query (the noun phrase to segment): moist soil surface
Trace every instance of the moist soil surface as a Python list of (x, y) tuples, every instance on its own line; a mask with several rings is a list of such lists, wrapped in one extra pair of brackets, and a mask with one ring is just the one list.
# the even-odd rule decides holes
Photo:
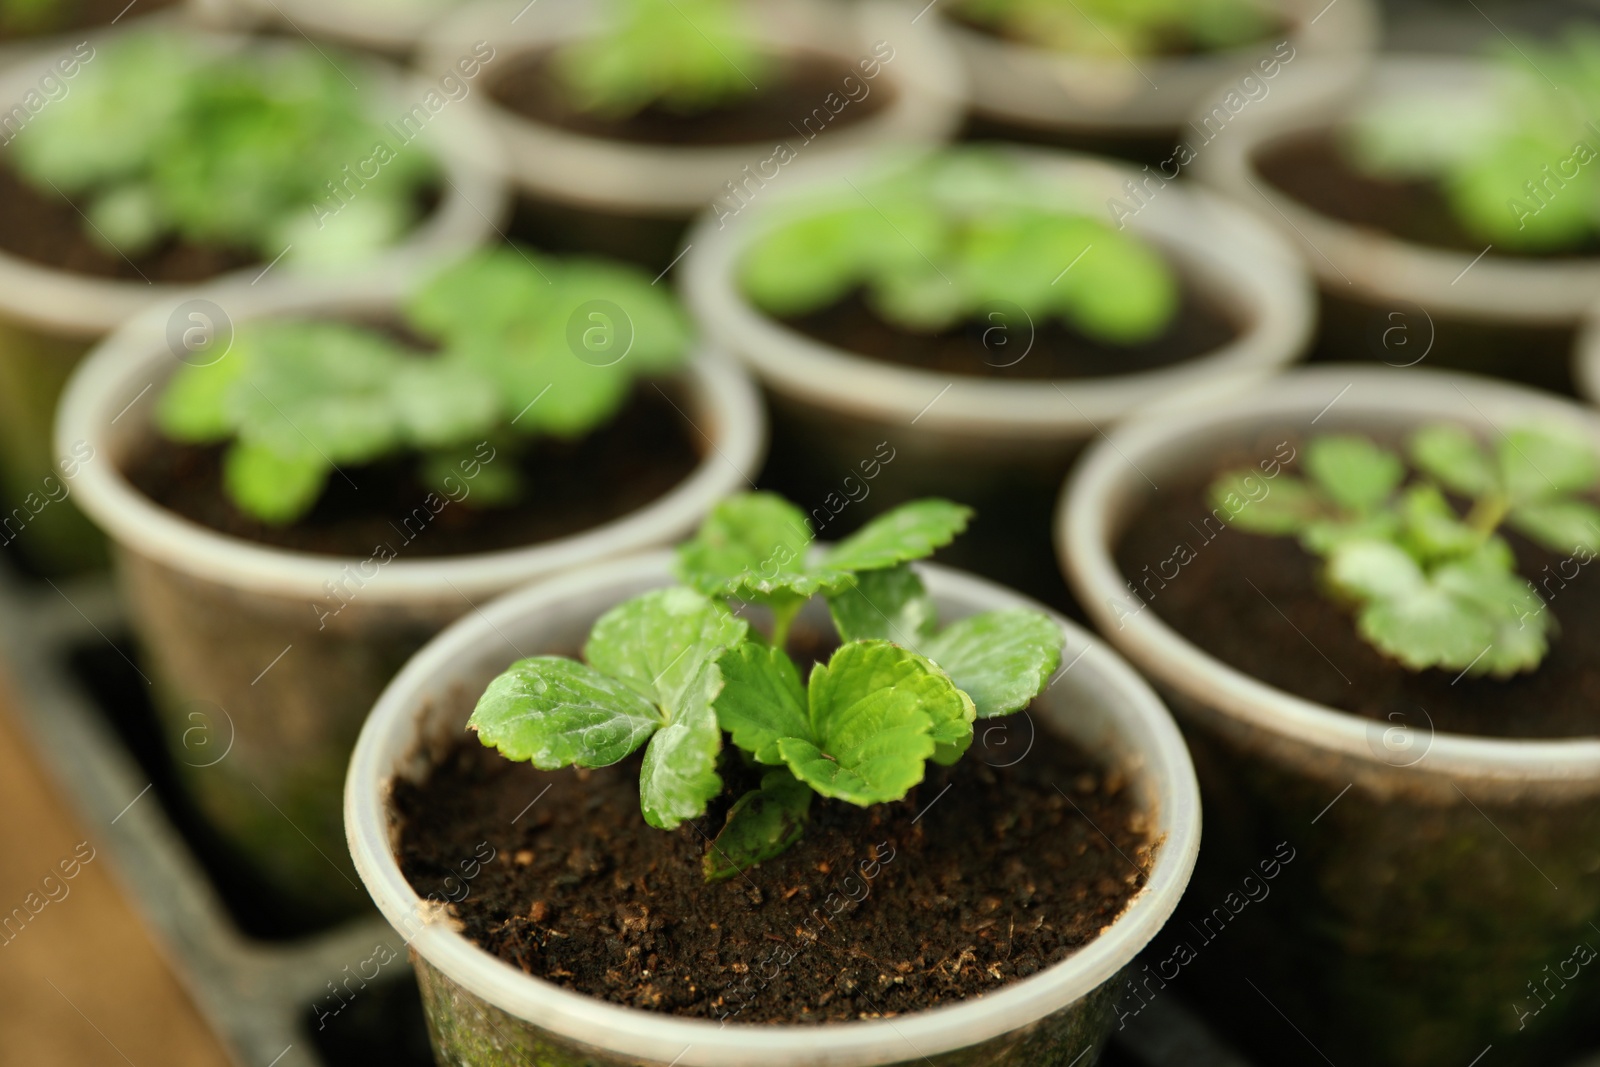
[(414, 457), (395, 459), (333, 473), (312, 512), (289, 527), (268, 526), (240, 512), (222, 492), (223, 447), (179, 445), (157, 437), (124, 471), (133, 485), (157, 504), (202, 525), (261, 544), (317, 554), (366, 557), (386, 544), (400, 557), (434, 557), (511, 549), (579, 533), (651, 503), (687, 478), (700, 461), (693, 430), (680, 413), (684, 401), (648, 382), (638, 383), (624, 408), (607, 425), (573, 442), (542, 436), (531, 439), (519, 458), (501, 447), (488, 462), (517, 462), (523, 486), (520, 502), (503, 508), (472, 507), (471, 480), (461, 477), (448, 495), (419, 481)]
[[(702, 819), (669, 832), (648, 827), (638, 809), (639, 754), (607, 769), (541, 772), (463, 737), (450, 748), (424, 784), (396, 783), (395, 803), (402, 820), (401, 868), (419, 895), (451, 900), (468, 937), (506, 962), (567, 988), (628, 1007), (742, 1023), (809, 1023), (889, 1016), (983, 995), (1063, 959), (1095, 937), (1120, 914), (1143, 882), (1154, 849), (1122, 777), (1020, 715), (981, 723), (972, 750), (953, 768), (934, 767), (902, 802), (863, 809), (817, 796), (803, 840), (783, 855), (717, 885), (703, 882), (701, 860), (737, 792), (757, 780), (734, 760), (722, 770), (729, 787)], [(487, 859), (470, 882), (462, 881), (474, 858)]]
[(78, 207), (66, 196), (38, 190), (7, 166), (0, 154), (0, 250), (58, 270), (102, 278), (160, 283), (198, 282), (258, 262), (260, 257), (251, 250), (222, 248), (170, 239), (130, 260), (98, 243)]
[(130, 12), (128, 0), (71, 0), (58, 6), (63, 9), (48, 24), (36, 28), (20, 29), (0, 21), (0, 43), (109, 24), (124, 14), (143, 15), (175, 4), (179, 0), (139, 0)]
[(1031, 324), (1014, 310), (997, 309), (991, 319), (977, 318), (937, 334), (913, 333), (879, 318), (859, 290), (826, 308), (781, 320), (792, 329), (830, 345), (877, 360), (942, 373), (994, 378), (1039, 380), (1103, 377), (1130, 374), (1177, 364), (1210, 353), (1237, 337), (1241, 329), (1224, 311), (1185, 280), (1180, 305), (1166, 331), (1150, 341), (1132, 345), (1109, 344), (1089, 337), (1054, 317)]
[[(1427, 180), (1399, 181), (1372, 177), (1359, 171), (1348, 159), (1337, 132), (1324, 130), (1274, 140), (1256, 153), (1254, 163), (1266, 181), (1317, 212), (1354, 225), (1373, 228), (1412, 243), (1474, 253), (1481, 253), (1490, 242), (1466, 230), (1458, 221), (1438, 183)], [(1600, 255), (1600, 241), (1592, 237), (1580, 246), (1557, 252), (1529, 252), (1497, 247), (1493, 255), (1547, 259)]]
[[(652, 105), (627, 118), (611, 118), (576, 110), (558, 77), (552, 51), (529, 53), (511, 60), (509, 69), (490, 85), (490, 94), (497, 101), (526, 118), (577, 133), (610, 140), (652, 144), (722, 145), (804, 140), (817, 132), (816, 119), (808, 129), (800, 124), (818, 108), (829, 117), (823, 132), (859, 122), (881, 111), (892, 99), (887, 84), (862, 80), (856, 66), (829, 56), (801, 54), (775, 60), (777, 68), (761, 79), (762, 88), (727, 105), (691, 115)], [(835, 115), (823, 102), (832, 94), (845, 101), (844, 78), (850, 77), (871, 87), (869, 94), (846, 103)]]
[[(1263, 682), (1306, 699), (1372, 719), (1441, 732), (1534, 739), (1600, 735), (1600, 562), (1582, 564), (1503, 530), (1518, 559), (1518, 571), (1536, 586), (1560, 625), (1549, 654), (1537, 670), (1502, 681), (1435, 669), (1413, 672), (1384, 656), (1359, 636), (1353, 615), (1322, 595), (1319, 584), (1320, 560), (1303, 550), (1295, 539), (1261, 536), (1231, 528), (1220, 530), (1205, 496), (1207, 481), (1167, 482), (1134, 518), (1114, 553), (1119, 567), (1161, 619), (1202, 650)], [(1249, 465), (1274, 449), (1269, 443), (1257, 455), (1240, 454), (1232, 464), (1218, 463), (1217, 470)], [(1276, 443), (1289, 434), (1262, 435)]]

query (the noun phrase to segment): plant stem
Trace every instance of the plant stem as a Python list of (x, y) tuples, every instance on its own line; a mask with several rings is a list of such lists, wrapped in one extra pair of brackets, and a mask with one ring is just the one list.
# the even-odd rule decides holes
[(774, 605), (772, 609), (773, 621), (771, 643), (774, 648), (785, 649), (791, 626), (802, 604), (797, 604), (786, 607)]
[(1504, 494), (1494, 493), (1477, 499), (1466, 518), (1466, 524), (1479, 535), (1480, 541), (1488, 538), (1498, 527), (1509, 511), (1509, 500)]

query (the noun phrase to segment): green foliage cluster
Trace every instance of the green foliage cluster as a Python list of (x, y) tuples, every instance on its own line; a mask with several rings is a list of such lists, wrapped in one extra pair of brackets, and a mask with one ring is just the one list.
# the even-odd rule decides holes
[(746, 295), (770, 315), (791, 316), (824, 308), (860, 288), (878, 315), (911, 332), (936, 332), (978, 317), (985, 306), (999, 301), (1021, 307), (1037, 324), (1054, 315), (1093, 338), (1130, 345), (1160, 335), (1176, 312), (1180, 292), (1174, 273), (1158, 250), (1094, 217), (1091, 199), (1057, 187), (1006, 154), (986, 149), (957, 149), (893, 165), (861, 181), (824, 187), (795, 203), (750, 247), (739, 268)]
[(1532, 252), (1558, 252), (1587, 244), (1600, 233), (1600, 132), (1593, 123), (1600, 114), (1600, 30), (1574, 27), (1560, 44), (1542, 45), (1531, 42), (1506, 47), (1498, 59), (1494, 92), (1483, 100), (1458, 93), (1433, 93), (1382, 101), (1361, 112), (1345, 132), (1345, 151), (1359, 168), (1382, 179), (1431, 181), (1438, 185), (1458, 222), (1473, 235), (1504, 249)]
[(771, 70), (772, 61), (749, 33), (736, 0), (613, 0), (602, 6), (611, 19), (602, 33), (565, 45), (557, 55), (558, 75), (577, 108), (612, 118), (625, 118), (653, 105), (672, 112), (695, 114), (729, 104), (751, 94)]
[(21, 175), (47, 195), (70, 195), (84, 210), (88, 234), (111, 250), (133, 258), (172, 238), (245, 250), (270, 259), (289, 249), (284, 262), (349, 262), (395, 240), (416, 221), (418, 193), (436, 177), (435, 163), (424, 151), (401, 149), (336, 217), (319, 221), (311, 206), (329, 195), (326, 186), (346, 166), (368, 158), (385, 134), (368, 116), (363, 99), (330, 60), (311, 48), (283, 42), (218, 53), (203, 40), (179, 31), (144, 30), (106, 41), (74, 80), (69, 94), (51, 104), (11, 146), (11, 161)]
[[(952, 540), (967, 525), (969, 510), (936, 498), (913, 502), (880, 517), (815, 559), (806, 552), (814, 539), (803, 512), (775, 495), (754, 492), (724, 501), (679, 552), (680, 585), (650, 592), (612, 608), (596, 622), (583, 650), (583, 661), (545, 655), (518, 661), (489, 685), (469, 721), (484, 744), (543, 769), (609, 766), (645, 745), (640, 782), (641, 809), (648, 824), (666, 830), (702, 815), (724, 787), (718, 759), (738, 758), (763, 771), (759, 787), (736, 800), (704, 861), (707, 880), (719, 880), (785, 851), (802, 836), (813, 794), (865, 807), (900, 799), (923, 778), (927, 761), (954, 764), (970, 747), (975, 719), (1020, 711), (1041, 691), (1060, 660), (1063, 634), (1048, 616), (1025, 610), (987, 611), (939, 629), (934, 603), (910, 563)], [(794, 616), (813, 595), (824, 597), (842, 644), (803, 681), (785, 646)], [(729, 599), (770, 609), (773, 628), (765, 636), (729, 609)]]
[(0, 32), (22, 35), (46, 32), (64, 27), (69, 24), (78, 6), (77, 0), (0, 0)]
[[(1459, 425), (1437, 424), (1423, 427), (1408, 441), (1406, 455), (1419, 478), (1409, 479), (1405, 457), (1358, 434), (1315, 437), (1305, 448), (1305, 477), (1279, 476), (1268, 495), (1239, 508), (1251, 470), (1224, 473), (1212, 486), (1213, 500), (1228, 508), (1239, 528), (1261, 534), (1297, 537), (1304, 548), (1325, 560), (1324, 577), (1330, 593), (1353, 609), (1363, 638), (1411, 670), (1438, 668), (1503, 678), (1536, 668), (1545, 655), (1556, 622), (1532, 584), (1518, 574), (1511, 546), (1496, 531), (1504, 524), (1553, 552), (1600, 554), (1600, 508), (1582, 496), (1600, 483), (1600, 462), (1590, 444), (1575, 432), (1548, 425), (1511, 429), (1489, 450)], [(1446, 494), (1472, 501), (1465, 515), (1459, 514)]]
[[(379, 329), (335, 321), (270, 321), (241, 325), (227, 354), (209, 365), (186, 365), (169, 381), (157, 408), (158, 427), (171, 439), (192, 444), (229, 443), (224, 462), (225, 490), (238, 508), (267, 523), (289, 524), (308, 513), (337, 468), (407, 454), (417, 455), (425, 481), (440, 482), (479, 441), (493, 440), (511, 451), (536, 434), (576, 438), (607, 422), (623, 404), (635, 377), (674, 369), (685, 357), (689, 336), (686, 318), (676, 301), (637, 268), (598, 260), (552, 258), (506, 246), (475, 254), (446, 269), (412, 295), (401, 310), (405, 327), (438, 347), (435, 353), (421, 353)], [(513, 463), (486, 468), (475, 481), (475, 499), (484, 504), (514, 500), (520, 491)], [(602, 360), (580, 358), (571, 341), (574, 321), (617, 351)]]
[(958, 0), (953, 10), (964, 20), (1015, 40), (1065, 52), (1098, 55), (1113, 59), (1136, 55), (1157, 55), (1212, 51), (1246, 44), (1268, 35), (1281, 22), (1264, 0), (1079, 0), (1064, 3), (1059, 0)]

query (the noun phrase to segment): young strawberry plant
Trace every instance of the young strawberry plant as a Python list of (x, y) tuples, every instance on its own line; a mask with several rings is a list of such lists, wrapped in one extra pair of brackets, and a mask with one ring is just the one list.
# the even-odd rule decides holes
[[(367, 101), (324, 54), (286, 42), (223, 51), (182, 33), (145, 31), (105, 42), (72, 83), (71, 92), (50, 105), (11, 146), (9, 164), (44, 196), (70, 196), (83, 212), (86, 233), (112, 252), (135, 258), (172, 239), (256, 253), (265, 260), (283, 255), (286, 262), (349, 262), (397, 239), (417, 219), (419, 194), (437, 178), (434, 162), (421, 148), (390, 144), (389, 132), (367, 117)], [(326, 207), (333, 184), (341, 186), (347, 199)], [(370, 165), (363, 178), (351, 175)]]
[[(1523, 427), (1504, 433), (1491, 452), (1460, 426), (1438, 423), (1419, 430), (1407, 444), (1412, 476), (1402, 455), (1355, 434), (1316, 437), (1305, 446), (1305, 477), (1279, 476), (1264, 498), (1244, 492), (1251, 471), (1226, 472), (1212, 484), (1212, 499), (1242, 529), (1259, 534), (1297, 537), (1304, 548), (1325, 561), (1323, 572), (1329, 594), (1351, 607), (1364, 640), (1413, 671), (1434, 668), (1502, 678), (1535, 669), (1546, 655), (1556, 623), (1534, 586), (1517, 572), (1512, 548), (1497, 531), (1505, 525), (1553, 552), (1600, 554), (1600, 508), (1583, 496), (1600, 484), (1600, 462), (1585, 440), (1551, 427)], [(1471, 502), (1463, 515), (1450, 496)]]
[[(969, 510), (942, 500), (920, 500), (885, 514), (827, 551), (808, 551), (814, 538), (803, 512), (775, 495), (754, 492), (723, 502), (679, 553), (680, 586), (652, 591), (609, 610), (594, 625), (579, 660), (549, 655), (520, 660), (489, 684), (468, 722), (484, 744), (541, 769), (609, 766), (644, 746), (639, 790), (641, 811), (649, 825), (669, 830), (706, 814), (708, 804), (725, 790), (718, 762), (736, 759), (762, 772), (758, 786), (735, 800), (703, 863), (707, 881), (718, 881), (785, 851), (801, 838), (814, 795), (865, 807), (900, 800), (923, 778), (927, 762), (956, 763), (971, 744), (974, 720), (1019, 711), (1042, 691), (1060, 659), (1063, 634), (1049, 617), (1028, 610), (987, 611), (939, 629), (935, 605), (910, 562), (927, 556), (966, 528)], [(840, 645), (803, 680), (788, 648), (791, 624), (801, 608), (816, 595), (825, 598)], [(767, 608), (773, 621), (766, 635), (730, 608), (730, 602)]]
[(1244, 44), (1267, 35), (1277, 23), (1270, 5), (1259, 0), (1083, 0), (1064, 4), (1051, 0), (958, 0), (953, 10), (962, 19), (1012, 39), (1066, 52), (1102, 55), (1113, 59), (1131, 54), (1150, 55), (1211, 51)]
[(1494, 93), (1486, 98), (1431, 94), (1393, 98), (1362, 112), (1348, 130), (1344, 142), (1353, 162), (1366, 173), (1388, 180), (1436, 182), (1455, 218), (1469, 233), (1498, 247), (1533, 252), (1557, 252), (1587, 244), (1600, 233), (1600, 140), (1592, 121), (1600, 111), (1600, 33), (1572, 31), (1561, 45), (1542, 46), (1529, 42), (1505, 50), (1496, 63)]
[(613, 0), (601, 6), (611, 19), (602, 32), (567, 45), (558, 54), (558, 75), (577, 108), (615, 119), (625, 118), (653, 104), (671, 112), (695, 114), (734, 102), (754, 92), (772, 64), (769, 56), (753, 41), (734, 0)]
[(1039, 177), (1008, 156), (981, 149), (961, 149), (893, 165), (870, 177), (827, 187), (789, 206), (785, 215), (750, 248), (739, 267), (744, 292), (764, 311), (783, 318), (824, 309), (859, 289), (879, 316), (908, 332), (933, 333), (979, 317), (985, 305), (1000, 301), (1019, 306), (1037, 323), (1056, 316), (1089, 337), (1128, 345), (1158, 337), (1176, 314), (1180, 290), (1174, 273), (1156, 249), (1098, 219), (1099, 202)]
[[(157, 408), (157, 425), (172, 441), (196, 445), (225, 444), (224, 490), (239, 509), (268, 524), (288, 524), (307, 514), (338, 469), (395, 456), (416, 456), (424, 481), (439, 483), (479, 441), (512, 451), (541, 433), (575, 439), (606, 423), (622, 405), (636, 377), (673, 369), (686, 357), (688, 326), (677, 303), (638, 269), (597, 260), (548, 258), (512, 247), (478, 253), (443, 271), (411, 296), (401, 309), (404, 325), (439, 348), (431, 354), (410, 348), (379, 329), (334, 321), (281, 321), (241, 324), (230, 351), (214, 364), (184, 366), (169, 382)], [(513, 462), (485, 467), (475, 481), (475, 500), (484, 505), (514, 499), (520, 490)]]

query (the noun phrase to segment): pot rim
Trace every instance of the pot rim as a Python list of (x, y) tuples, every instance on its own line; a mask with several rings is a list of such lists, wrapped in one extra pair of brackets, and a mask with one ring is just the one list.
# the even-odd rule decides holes
[[(1568, 400), (1497, 380), (1430, 369), (1372, 369), (1346, 365), (1304, 369), (1268, 382), (1245, 394), (1205, 408), (1175, 403), (1119, 428), (1087, 452), (1064, 483), (1056, 512), (1055, 541), (1065, 576), (1098, 630), (1154, 681), (1239, 723), (1288, 741), (1323, 748), (1383, 771), (1393, 767), (1372, 750), (1369, 731), (1374, 721), (1276, 689), (1202, 651), (1151, 611), (1116, 611), (1144, 603), (1128, 586), (1112, 555), (1132, 501), (1118, 486), (1127, 484), (1129, 466), (1153, 468), (1158, 458), (1174, 454), (1184, 439), (1226, 427), (1275, 423), (1320, 415), (1336, 401), (1345, 415), (1355, 409), (1368, 418), (1407, 424), (1443, 417), (1488, 429), (1506, 420), (1549, 419), (1577, 425), (1600, 447), (1600, 418)], [(1431, 734), (1424, 761), (1409, 770), (1463, 780), (1553, 782), (1600, 779), (1600, 738), (1517, 739), (1440, 732)]]
[[(367, 562), (360, 558), (312, 554), (264, 545), (213, 530), (164, 509), (135, 489), (116, 465), (127, 441), (151, 432), (137, 420), (119, 429), (113, 424), (178, 364), (167, 345), (168, 307), (162, 303), (140, 314), (97, 346), (72, 375), (57, 412), (55, 441), (59, 456), (72, 456), (75, 444), (87, 441), (95, 458), (83, 463), (72, 482), (81, 507), (120, 544), (184, 573), (230, 586), (286, 597), (323, 598), (343, 567)], [(538, 576), (662, 543), (663, 536), (689, 533), (719, 499), (751, 481), (766, 447), (766, 422), (757, 389), (736, 365), (698, 341), (681, 373), (693, 403), (690, 425), (706, 444), (700, 462), (682, 482), (641, 508), (576, 534), (520, 548), (386, 563), (361, 591), (375, 603), (402, 603), (424, 598), (453, 599), (500, 591)], [(356, 279), (341, 291), (330, 293), (310, 283), (257, 292), (246, 286), (217, 287), (197, 292), (231, 309), (234, 323), (274, 316), (339, 312), (373, 313), (391, 310), (410, 286), (392, 277)]]
[[(896, 424), (920, 423), (928, 430), (959, 435), (1018, 438), (1076, 438), (1099, 432), (1101, 421), (1120, 419), (1141, 405), (1177, 391), (1226, 392), (1251, 379), (1271, 375), (1294, 360), (1311, 341), (1315, 290), (1294, 249), (1249, 213), (1208, 190), (1191, 187), (1162, 188), (1149, 205), (1124, 221), (1142, 236), (1176, 250), (1200, 278), (1246, 319), (1239, 337), (1212, 352), (1164, 368), (1098, 379), (1003, 380), (942, 374), (874, 360), (807, 337), (760, 312), (742, 293), (736, 279), (738, 257), (769, 229), (788, 200), (806, 196), (808, 183), (799, 184), (753, 203), (729, 226), (708, 212), (693, 229), (680, 283), (686, 300), (709, 334), (775, 391), (832, 409)], [(1032, 169), (1070, 183), (1119, 191), (1123, 182), (1146, 177), (1131, 165), (1065, 152), (1008, 145), (1005, 149)]]
[[(965, 79), (959, 61), (932, 24), (910, 25), (904, 0), (861, 0), (845, 9), (827, 0), (763, 0), (751, 7), (753, 31), (776, 51), (795, 52), (800, 40), (805, 50), (826, 53), (853, 64), (880, 38), (890, 41), (896, 53), (877, 76), (896, 86), (895, 98), (881, 112), (829, 133), (823, 147), (799, 149), (801, 157), (820, 157), (836, 165), (885, 143), (944, 141), (956, 133), (966, 105)], [(723, 185), (741, 177), (741, 170), (774, 154), (774, 141), (766, 138), (736, 145), (656, 145), (591, 136), (533, 120), (495, 102), (488, 115), (505, 147), (506, 178), (525, 193), (621, 213), (670, 217), (691, 216), (718, 197)], [(525, 0), (476, 0), (451, 12), (429, 27), (415, 65), (422, 70), (448, 66), (461, 51), (482, 38), (514, 56), (587, 35), (598, 17), (589, 0), (544, 0), (530, 11)]]
[(378, 0), (355, 2), (351, 0), (232, 0), (237, 11), (256, 20), (287, 25), (320, 39), (331, 39), (342, 44), (393, 54), (401, 54), (417, 46), (422, 35), (439, 16), (439, 11), (425, 0), (396, 9)]
[[(939, 21), (969, 68), (974, 110), (997, 119), (1046, 128), (1121, 131), (1134, 135), (1176, 131), (1188, 116), (1194, 93), (1158, 95), (1162, 85), (1198, 90), (1221, 89), (1262, 57), (1262, 49), (1280, 38), (1309, 53), (1366, 56), (1377, 44), (1381, 20), (1373, 0), (1346, 0), (1336, 7), (1321, 0), (1290, 0), (1276, 6), (1290, 9), (1288, 30), (1223, 50), (1182, 56), (1103, 57), (1063, 51), (1004, 39), (963, 23), (941, 8)], [(1138, 90), (1132, 95), (1100, 105), (1072, 87), (1129, 82)], [(1026, 88), (1051, 84), (1055, 91), (1047, 96), (1025, 93)], [(1144, 83), (1155, 87), (1145, 93)]]
[[(443, 257), (479, 245), (497, 231), (496, 221), (508, 211), (510, 198), (498, 165), (499, 147), (485, 116), (473, 101), (454, 102), (449, 121), (430, 123), (419, 138), (436, 159), (443, 184), (440, 203), (400, 240), (361, 265), (361, 272), (415, 276)], [(200, 288), (248, 280), (267, 290), (312, 278), (326, 289), (344, 286), (349, 267), (310, 268), (296, 275), (259, 263), (195, 283), (156, 283), (96, 277), (36, 263), (0, 249), (0, 312), (13, 321), (68, 336), (91, 338), (108, 333), (148, 306)], [(163, 17), (159, 23), (140, 21), (87, 34), (83, 40), (102, 46), (125, 34), (156, 30), (197, 39), (219, 52), (304, 47), (297, 42), (279, 42), (235, 32), (210, 30)], [(362, 81), (379, 83), (369, 116), (375, 123), (390, 120), (405, 104), (421, 99), (431, 87), (418, 77), (374, 56), (352, 57)], [(0, 72), (0, 99), (20, 99), (61, 55), (46, 48)]]
[(671, 584), (674, 553), (662, 550), (604, 562), (511, 592), (447, 628), (411, 659), (380, 696), (356, 743), (345, 785), (346, 832), (357, 870), (383, 914), (400, 931), (415, 930), (408, 944), (434, 967), (479, 998), (571, 1040), (650, 1060), (664, 1045), (688, 1046), (676, 1061), (688, 1067), (748, 1067), (755, 1056), (770, 1067), (804, 1067), (824, 1061), (837, 1067), (897, 1062), (963, 1048), (1017, 1029), (1076, 1001), (1113, 977), (1160, 931), (1181, 896), (1198, 853), (1200, 822), (1198, 786), (1187, 749), (1170, 714), (1144, 680), (1101, 640), (1026, 597), (979, 578), (935, 565), (918, 565), (934, 596), (963, 600), (975, 610), (1022, 606), (1048, 613), (1065, 629), (1069, 642), (1085, 645), (1078, 668), (1090, 670), (1116, 692), (1147, 746), (1129, 761), (1129, 773), (1153, 779), (1161, 807), (1151, 836), (1161, 842), (1146, 884), (1114, 921), (1091, 942), (1061, 962), (980, 998), (884, 1020), (832, 1023), (819, 1026), (720, 1025), (614, 1005), (528, 975), (479, 948), (427, 908), (403, 876), (392, 853), (387, 807), (393, 768), (381, 753), (388, 737), (413, 728), (420, 709), (412, 695), (436, 678), (447, 678), (469, 649), (496, 638), (499, 629), (531, 614), (555, 609), (570, 595), (645, 581)]
[[(1415, 93), (1456, 97), (1488, 93), (1495, 65), (1479, 58), (1415, 53), (1387, 53), (1375, 59), (1353, 100), (1350, 93), (1328, 93), (1319, 108), (1291, 109), (1286, 101), (1262, 100), (1262, 112), (1235, 126), (1194, 164), (1197, 177), (1272, 221), (1286, 224), (1320, 283), (1332, 294), (1351, 293), (1369, 301), (1406, 302), (1461, 318), (1537, 324), (1572, 324), (1584, 314), (1600, 289), (1600, 259), (1518, 258), (1492, 254), (1490, 241), (1480, 254), (1413, 243), (1373, 228), (1357, 226), (1316, 211), (1268, 183), (1254, 164), (1254, 154), (1270, 140), (1340, 124), (1370, 98)], [(1339, 67), (1326, 59), (1307, 58), (1307, 82), (1332, 82), (1340, 77)]]

